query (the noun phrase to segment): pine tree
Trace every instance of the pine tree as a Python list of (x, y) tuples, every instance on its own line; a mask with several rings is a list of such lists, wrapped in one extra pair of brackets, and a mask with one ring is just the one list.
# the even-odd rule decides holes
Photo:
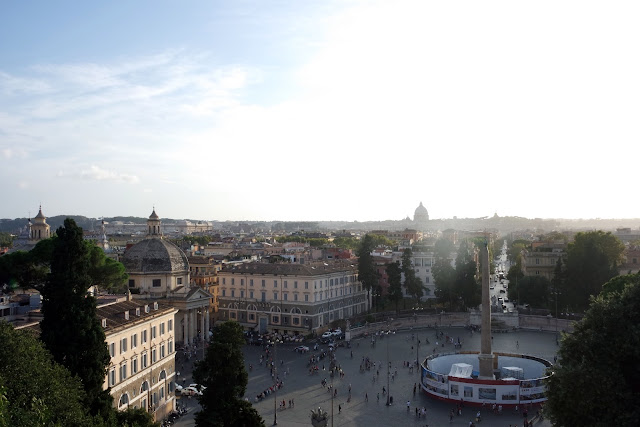
[(82, 229), (78, 227), (73, 219), (67, 218), (63, 227), (58, 228), (50, 268), (50, 273), (42, 290), (43, 303), (42, 305), (43, 319), (41, 323), (41, 339), (56, 361), (66, 367), (73, 375), (77, 375), (81, 381), (86, 394), (86, 404), (91, 414), (108, 417), (111, 409), (112, 399), (108, 390), (103, 390), (106, 368), (110, 360), (104, 332), (96, 315), (96, 299), (87, 293), (91, 285), (90, 270), (91, 264), (88, 247), (83, 240)]

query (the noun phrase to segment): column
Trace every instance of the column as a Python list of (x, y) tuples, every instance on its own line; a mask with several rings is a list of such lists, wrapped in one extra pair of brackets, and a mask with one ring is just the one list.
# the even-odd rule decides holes
[(206, 313), (205, 308), (201, 308), (200, 312), (201, 314), (201, 332), (202, 330), (201, 342), (205, 343), (205, 321)]
[(191, 340), (191, 344), (193, 344), (193, 339), (196, 335), (197, 331), (197, 324), (196, 322), (194, 310), (190, 309), (192, 310), (189, 310), (190, 317), (191, 333), (190, 332)]
[(186, 312), (183, 312), (184, 328), (184, 334), (183, 338), (184, 342), (184, 346), (189, 344), (189, 310), (186, 310)]
[(210, 320), (210, 310), (206, 309), (208, 310), (205, 310), (205, 333), (206, 333), (205, 337), (205, 341), (208, 341), (209, 336)]

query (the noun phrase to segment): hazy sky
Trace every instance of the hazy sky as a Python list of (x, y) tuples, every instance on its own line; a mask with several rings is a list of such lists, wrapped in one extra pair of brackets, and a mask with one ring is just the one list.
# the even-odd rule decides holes
[(34, 216), (41, 202), (45, 215), (78, 214), (93, 217), (123, 215), (148, 216), (154, 206), (161, 217), (227, 220), (383, 220), (410, 217), (421, 200), (433, 218), (478, 217), (495, 214), (550, 218), (640, 218), (637, 186), (640, 169), (640, 2), (634, 1), (351, 1), (166, 1), (148, 1), (2, 1), (0, 7), (0, 217)]

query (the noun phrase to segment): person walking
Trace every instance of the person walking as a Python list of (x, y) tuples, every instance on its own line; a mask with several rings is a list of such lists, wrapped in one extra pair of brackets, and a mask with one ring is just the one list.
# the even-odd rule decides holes
[(365, 401), (368, 402), (368, 393), (365, 393)]
[(341, 406), (339, 403), (339, 415), (341, 412)]

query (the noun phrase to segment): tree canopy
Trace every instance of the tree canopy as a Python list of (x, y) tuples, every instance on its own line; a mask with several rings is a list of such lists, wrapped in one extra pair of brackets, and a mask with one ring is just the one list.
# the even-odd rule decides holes
[(374, 238), (367, 233), (361, 241), (360, 245), (357, 252), (358, 256), (358, 278), (363, 285), (363, 286), (367, 291), (367, 300), (369, 300), (371, 289), (375, 289), (378, 284), (379, 276), (377, 272), (373, 257), (371, 253), (375, 248), (374, 243)]
[(399, 262), (395, 261), (387, 265), (386, 270), (387, 273), (389, 286), (388, 291), (388, 299), (393, 303), (395, 303), (396, 313), (399, 309), (398, 304), (403, 299), (402, 290), (402, 269)]
[(413, 267), (412, 260), (413, 255), (411, 249), (408, 248), (403, 251), (402, 260), (402, 272), (404, 275), (404, 285), (406, 292), (418, 301), (424, 294), (424, 290), (422, 280), (417, 276)]
[(80, 380), (72, 375), (65, 367), (53, 361), (52, 357), (33, 332), (26, 330), (16, 330), (8, 323), (0, 321), (0, 367), (0, 385), (6, 400), (5, 417), (7, 425), (21, 427), (57, 425), (92, 426), (91, 420), (85, 412), (83, 401), (84, 394)]
[(593, 300), (583, 319), (576, 324), (574, 333), (563, 336), (559, 351), (560, 363), (554, 367), (554, 373), (547, 382), (547, 401), (546, 408), (554, 425), (563, 426), (587, 425), (592, 426), (636, 426), (640, 416), (640, 370), (637, 362), (640, 358), (640, 334), (637, 329), (640, 322), (640, 274), (619, 277), (604, 286), (605, 291)]
[(508, 296), (513, 300), (517, 300), (520, 305), (527, 303), (532, 307), (539, 308), (549, 308), (549, 299), (551, 286), (551, 282), (545, 277), (541, 276), (524, 276), (516, 281), (510, 283), (508, 290)]
[(103, 390), (106, 368), (110, 361), (110, 357), (105, 339), (105, 334), (96, 315), (96, 298), (87, 294), (92, 282), (90, 274), (91, 267), (90, 250), (83, 240), (82, 231), (72, 219), (67, 219), (57, 231), (57, 237), (54, 241), (54, 249), (50, 264), (50, 272), (41, 292), (43, 299), (42, 309), (43, 317), (41, 324), (41, 339), (56, 361), (64, 366), (81, 379), (86, 395), (86, 403), (93, 415), (106, 415), (110, 411), (112, 400), (108, 390)]
[(618, 267), (622, 260), (624, 246), (620, 240), (609, 232), (600, 231), (595, 231), (576, 234), (573, 243), (569, 244), (566, 257), (566, 283), (561, 292), (566, 298), (567, 304), (575, 310), (584, 310), (588, 307), (591, 296), (595, 296), (599, 294), (604, 284), (612, 278), (618, 275)]
[(264, 422), (258, 412), (247, 402), (242, 399), (245, 393), (248, 380), (248, 374), (245, 368), (242, 347), (245, 343), (241, 327), (237, 322), (229, 321), (215, 327), (204, 360), (197, 362), (193, 374), (194, 380), (199, 384), (205, 386), (202, 396), (198, 397), (202, 410), (196, 414), (196, 423), (197, 427), (210, 426), (264, 426)]

